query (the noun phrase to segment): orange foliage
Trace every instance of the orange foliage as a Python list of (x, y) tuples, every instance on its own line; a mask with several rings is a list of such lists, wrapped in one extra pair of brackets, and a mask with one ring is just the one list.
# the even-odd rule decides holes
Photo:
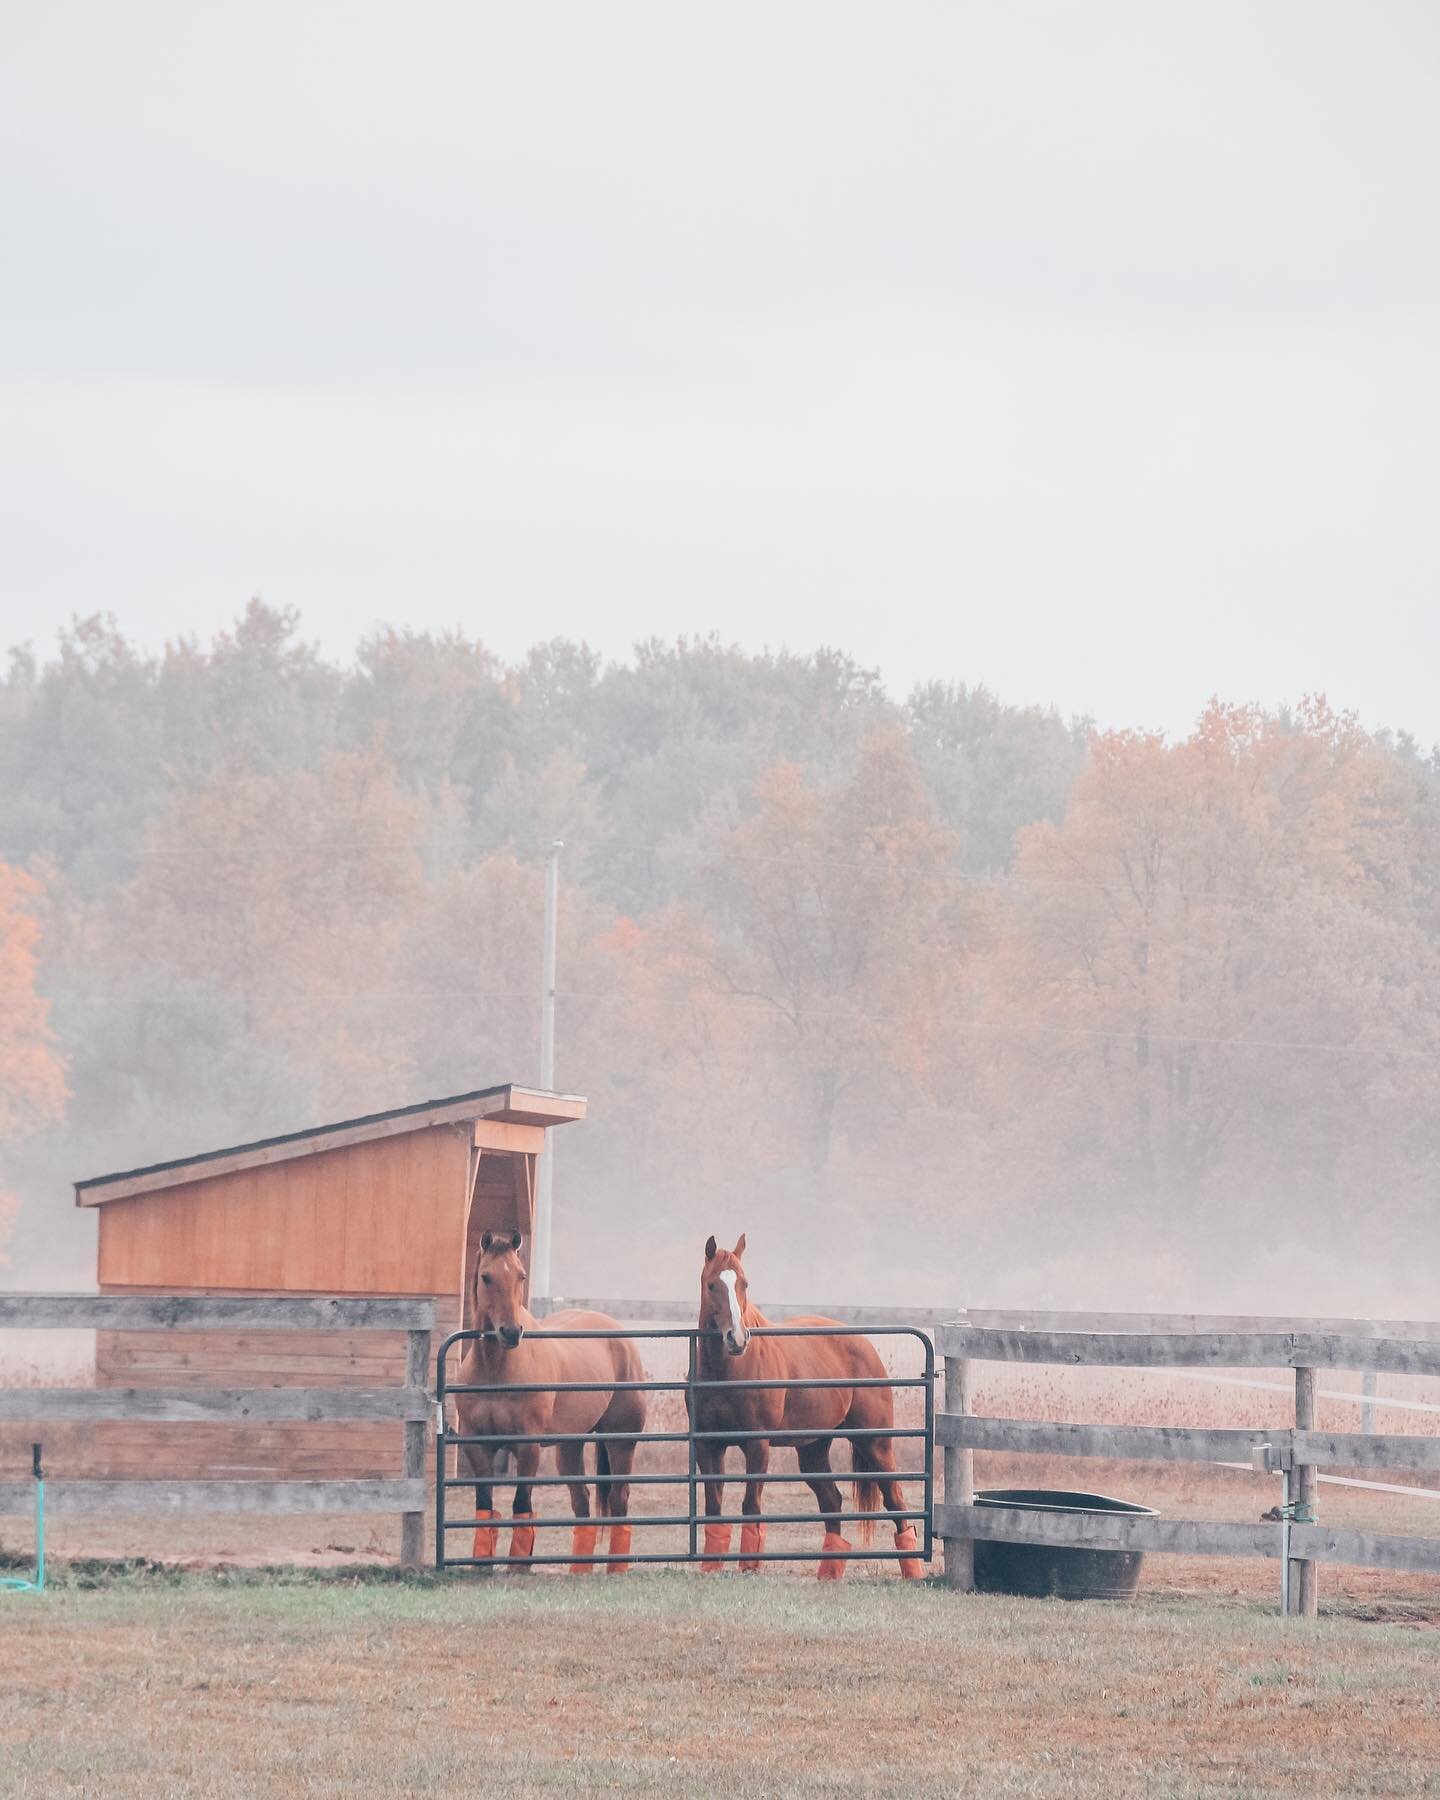
[[(31, 909), (40, 897), (39, 884), (23, 873), (0, 862), (0, 1146), (8, 1146), (62, 1117), (66, 1098), (64, 1070), (49, 1023), (49, 1004), (36, 992), (36, 955), (41, 930)], [(0, 1189), (0, 1265), (4, 1264), (3, 1248), (19, 1206), (15, 1198)]]

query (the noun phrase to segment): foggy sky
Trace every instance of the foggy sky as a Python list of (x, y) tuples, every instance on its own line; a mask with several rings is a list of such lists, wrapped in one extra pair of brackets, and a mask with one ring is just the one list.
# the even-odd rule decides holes
[(0, 22), (0, 645), (28, 637), (43, 650), (68, 614), (108, 608), (148, 643), (222, 624), (254, 593), (290, 606), (337, 657), (377, 621), (463, 626), (511, 656), (542, 635), (582, 635), (615, 656), (639, 636), (715, 629), (752, 647), (833, 643), (880, 667), (897, 691), (935, 674), (1119, 722), (1184, 728), (1210, 692), (1271, 702), (1321, 688), (1365, 717), (1440, 740), (1440, 545), (1432, 522), (1440, 434), (1439, 13), (1428, 3), (1313, 4), (695, 4), (92, 4), (12, 0)]

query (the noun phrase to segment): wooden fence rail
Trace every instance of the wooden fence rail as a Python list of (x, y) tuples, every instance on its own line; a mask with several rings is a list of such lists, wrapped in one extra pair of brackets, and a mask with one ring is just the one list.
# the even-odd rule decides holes
[[(203, 1512), (233, 1514), (398, 1513), (401, 1518), (401, 1563), (417, 1569), (423, 1558), (426, 1432), (433, 1405), (427, 1389), (435, 1311), (434, 1300), (303, 1297), (40, 1295), (0, 1294), (0, 1328), (245, 1332), (383, 1331), (407, 1334), (404, 1385), (380, 1389), (272, 1387), (251, 1388), (137, 1388), (17, 1387), (0, 1389), (0, 1422), (59, 1423), (122, 1421), (149, 1423), (313, 1423), (394, 1422), (403, 1425), (403, 1475), (397, 1479), (278, 1481), (49, 1479), (46, 1484), (46, 1508), (56, 1516)], [(31, 1483), (0, 1482), (0, 1514), (21, 1512), (31, 1504)]]
[[(973, 1545), (976, 1541), (1278, 1558), (1283, 1554), (1279, 1530), (1267, 1523), (1237, 1524), (1093, 1512), (1044, 1512), (974, 1503), (973, 1456), (977, 1451), (1177, 1462), (1249, 1463), (1293, 1476), (1288, 1537), (1292, 1579), (1285, 1584), (1293, 1611), (1312, 1615), (1317, 1609), (1316, 1574), (1320, 1561), (1440, 1573), (1440, 1538), (1326, 1529), (1313, 1518), (1317, 1470), (1322, 1467), (1440, 1471), (1440, 1437), (1321, 1432), (1315, 1425), (1317, 1368), (1440, 1376), (1440, 1327), (1427, 1337), (1313, 1329), (1297, 1322), (1292, 1330), (1084, 1331), (953, 1322), (936, 1333), (945, 1368), (945, 1405), (936, 1417), (936, 1438), (944, 1453), (946, 1501), (936, 1508), (936, 1530), (945, 1544), (946, 1580), (960, 1589), (973, 1586)], [(1295, 1369), (1295, 1428), (1239, 1430), (1070, 1423), (976, 1416), (971, 1410), (972, 1365), (981, 1361), (1076, 1367)]]

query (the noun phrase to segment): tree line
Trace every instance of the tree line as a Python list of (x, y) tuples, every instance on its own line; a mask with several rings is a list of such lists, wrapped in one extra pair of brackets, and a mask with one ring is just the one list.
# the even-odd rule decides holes
[(1280, 712), (1214, 700), (1184, 739), (1092, 726), (941, 681), (899, 700), (843, 653), (749, 654), (715, 639), (643, 643), (622, 663), (556, 640), (509, 664), (467, 635), (376, 631), (343, 668), (306, 642), (296, 615), (255, 602), (216, 639), (144, 654), (107, 618), (76, 620), (47, 660), (17, 649), (0, 692), (0, 1106), (13, 1268), (76, 1278), (67, 1183), (87, 1175), (537, 1072), (543, 858), (563, 841), (557, 1078), (591, 1097), (591, 1121), (558, 1140), (556, 1270), (571, 1291), (634, 1291), (689, 1278), (696, 1222), (760, 1230), (779, 1283), (894, 1298), (1177, 1305), (1265, 1289), (1273, 1311), (1341, 1301), (1343, 1272), (1364, 1266), (1363, 1309), (1424, 1288), (1413, 1247), (1434, 1236), (1440, 1141), (1440, 762), (1407, 738), (1371, 733), (1318, 698)]

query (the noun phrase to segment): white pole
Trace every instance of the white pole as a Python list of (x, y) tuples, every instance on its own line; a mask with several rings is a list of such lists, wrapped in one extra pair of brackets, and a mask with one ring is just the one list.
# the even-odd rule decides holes
[[(555, 1088), (555, 1005), (559, 856), (563, 845), (558, 839), (551, 844), (546, 871), (544, 945), (541, 1028), (541, 1087), (550, 1092)], [(547, 1131), (538, 1174), (536, 1218), (531, 1263), (531, 1296), (548, 1300), (551, 1296), (551, 1252), (553, 1173), (551, 1141)]]

